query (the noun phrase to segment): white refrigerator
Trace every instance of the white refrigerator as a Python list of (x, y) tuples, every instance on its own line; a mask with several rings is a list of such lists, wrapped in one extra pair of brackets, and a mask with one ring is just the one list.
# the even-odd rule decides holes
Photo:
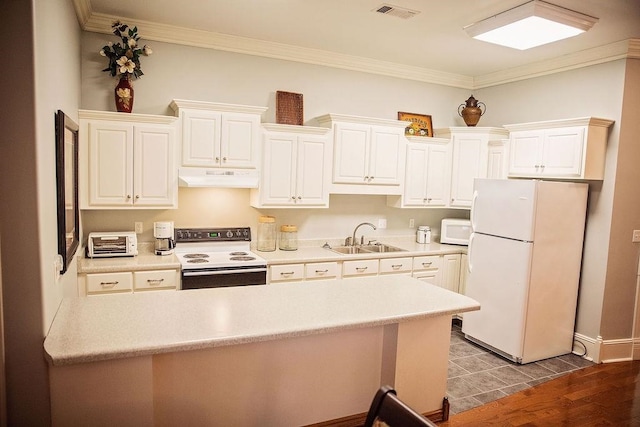
[(464, 313), (462, 329), (467, 338), (518, 363), (527, 363), (572, 352), (588, 193), (588, 184), (584, 183), (524, 180), (475, 179), (471, 216), (472, 232), (468, 249), (468, 275), (465, 294), (481, 304), (480, 311)]

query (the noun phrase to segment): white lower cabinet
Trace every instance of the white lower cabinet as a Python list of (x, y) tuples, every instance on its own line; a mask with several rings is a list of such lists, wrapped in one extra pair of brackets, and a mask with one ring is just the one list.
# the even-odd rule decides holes
[(285, 265), (274, 265), (269, 268), (270, 272), (270, 282), (290, 281), (297, 280), (299, 281), (304, 279), (304, 264), (289, 264)]
[(459, 292), (460, 269), (460, 265), (461, 261), (460, 254), (449, 254), (443, 255), (442, 262), (442, 278), (441, 287), (450, 290), (454, 292)]
[(441, 286), (442, 280), (442, 275), (441, 271), (442, 265), (442, 257), (438, 255), (433, 255), (429, 256), (413, 257), (413, 272), (412, 276), (417, 279), (433, 284), (437, 286)]
[(90, 296), (120, 293), (128, 293), (144, 291), (161, 290), (177, 290), (180, 286), (180, 271), (176, 269), (163, 270), (129, 271), (105, 273), (96, 273), (82, 274), (78, 276), (78, 292), (79, 296)]
[(459, 285), (458, 292), (463, 295), (466, 294), (466, 283), (468, 275), (468, 259), (467, 254), (461, 254), (460, 268), (460, 272)]
[(91, 295), (117, 293), (129, 293), (133, 292), (133, 277), (131, 272), (118, 272), (116, 273), (111, 273), (89, 274), (86, 275), (86, 295)]
[(177, 289), (180, 278), (180, 273), (176, 270), (154, 270), (150, 271), (137, 271), (133, 273), (133, 277), (134, 291), (144, 291), (166, 289), (166, 290), (173, 289), (173, 290)]
[(403, 274), (411, 273), (412, 269), (412, 257), (405, 257), (403, 258), (386, 258), (380, 259), (379, 270), (380, 274)]
[(326, 262), (322, 263), (310, 263), (305, 265), (305, 277), (307, 280), (318, 279), (334, 279), (339, 277), (339, 270), (337, 262)]
[(361, 260), (345, 261), (343, 264), (343, 277), (348, 277), (370, 275), (377, 275), (379, 271), (379, 263), (378, 259), (367, 259), (365, 260)]

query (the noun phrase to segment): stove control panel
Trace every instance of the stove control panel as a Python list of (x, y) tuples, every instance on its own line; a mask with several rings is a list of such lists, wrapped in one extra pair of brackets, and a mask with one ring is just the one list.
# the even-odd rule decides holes
[(251, 241), (251, 231), (249, 227), (238, 227), (234, 228), (175, 228), (175, 237), (176, 243), (181, 242), (220, 242), (243, 241)]

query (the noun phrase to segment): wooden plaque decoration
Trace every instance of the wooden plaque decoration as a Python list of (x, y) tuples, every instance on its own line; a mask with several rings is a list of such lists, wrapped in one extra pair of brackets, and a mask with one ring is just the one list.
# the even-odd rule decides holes
[(405, 130), (405, 136), (416, 136), (433, 137), (432, 119), (430, 115), (426, 115), (413, 113), (403, 112), (398, 112), (398, 120), (412, 122)]
[(303, 125), (303, 95), (301, 94), (281, 91), (276, 91), (276, 123), (280, 124), (299, 125)]

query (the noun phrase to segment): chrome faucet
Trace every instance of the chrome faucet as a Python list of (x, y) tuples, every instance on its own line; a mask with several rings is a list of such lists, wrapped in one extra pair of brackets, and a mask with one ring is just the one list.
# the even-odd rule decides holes
[[(356, 240), (356, 233), (360, 226), (367, 225), (371, 227), (375, 230), (378, 229), (372, 224), (367, 222), (359, 224), (355, 228), (353, 234), (350, 241), (348, 245), (355, 246), (357, 245)], [(362, 235), (361, 238), (360, 244), (364, 244), (364, 235)], [(347, 241), (349, 241), (349, 238), (347, 238)]]

